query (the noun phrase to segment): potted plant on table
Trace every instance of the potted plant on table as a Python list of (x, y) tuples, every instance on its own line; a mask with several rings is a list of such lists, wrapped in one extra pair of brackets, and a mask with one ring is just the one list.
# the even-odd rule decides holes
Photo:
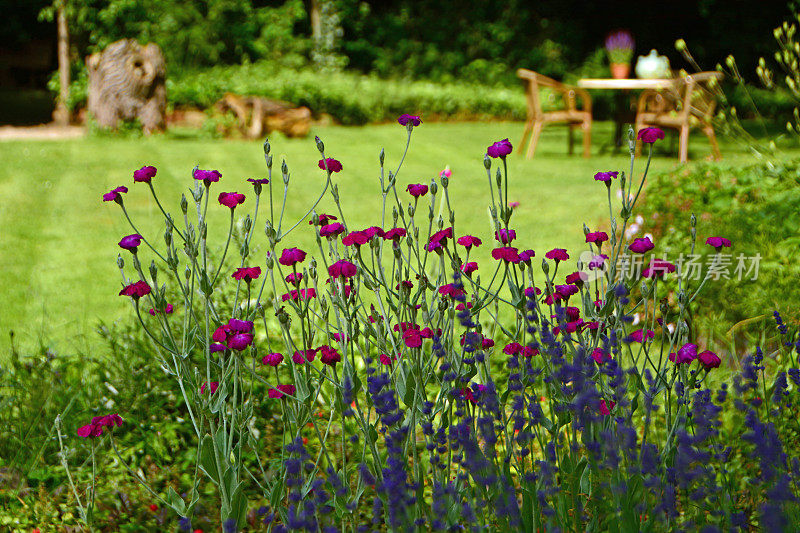
[(605, 42), (606, 49), (609, 59), (612, 77), (616, 79), (624, 79), (628, 77), (630, 72), (630, 64), (633, 56), (634, 42), (632, 35), (627, 30), (619, 30), (608, 35)]

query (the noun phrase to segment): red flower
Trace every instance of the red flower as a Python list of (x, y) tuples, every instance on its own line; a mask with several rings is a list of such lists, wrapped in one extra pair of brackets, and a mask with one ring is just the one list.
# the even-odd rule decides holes
[(204, 170), (197, 168), (193, 171), (193, 178), (197, 180), (202, 181), (206, 187), (209, 187), (212, 182), (218, 182), (221, 177), (221, 173), (216, 170)]
[(719, 237), (710, 237), (706, 240), (706, 244), (707, 244), (715, 248), (718, 252), (724, 247), (731, 247), (731, 241), (725, 238)]
[(342, 243), (346, 246), (360, 246), (368, 243), (371, 238), (365, 231), (354, 231), (349, 233), (349, 234), (342, 238)]
[[(330, 220), (337, 220), (337, 217), (335, 216), (330, 215), (326, 214), (321, 214), (317, 216), (318, 220), (318, 224), (316, 225), (323, 226), (327, 225)], [(312, 219), (313, 220), (309, 220), (308, 224), (310, 225), (314, 224), (314, 220)]]
[(675, 272), (676, 266), (667, 261), (653, 258), (648, 267), (644, 269), (642, 275), (646, 278), (659, 277), (663, 278), (664, 274)]
[(448, 284), (438, 288), (438, 292), (443, 295), (448, 296), (452, 298), (457, 298), (458, 296), (462, 296), (466, 294), (466, 291), (463, 289), (456, 288), (454, 284)]
[(613, 409), (616, 403), (612, 401), (607, 402), (604, 399), (600, 401), (600, 405), (599, 410), (601, 415), (607, 416), (610, 415), (611, 409)]
[(284, 360), (284, 356), (282, 354), (273, 352), (266, 355), (262, 358), (262, 364), (271, 366), (276, 368)]
[(504, 244), (509, 244), (516, 238), (516, 234), (515, 230), (507, 230), (502, 228), (495, 232), (495, 239)]
[(415, 329), (408, 329), (403, 332), (403, 340), (406, 346), (413, 348), (419, 348), (422, 344), (422, 336), (419, 330)]
[(301, 299), (306, 300), (316, 297), (316, 291), (313, 287), (308, 289), (292, 290), (292, 291), (281, 296), (282, 301), (295, 300)]
[(124, 186), (120, 186), (103, 195), (103, 202), (114, 201), (122, 205), (123, 202), (121, 194), (128, 192), (128, 188)]
[(487, 148), (487, 155), (493, 158), (497, 158), (499, 157), (505, 159), (506, 156), (512, 152), (513, 147), (509, 140), (510, 139), (506, 139), (496, 142)]
[(238, 193), (229, 193), (223, 192), (218, 195), (218, 200), (220, 204), (230, 208), (232, 210), (238, 205), (243, 203), (245, 200), (245, 195)]
[(328, 345), (324, 345), (317, 349), (321, 352), (320, 361), (324, 364), (330, 366), (335, 366), (335, 364), (341, 361), (341, 356), (337, 350)]
[(341, 163), (337, 160), (332, 158), (327, 158), (323, 160), (319, 160), (318, 164), (319, 168), (325, 170), (327, 165), (328, 173), (337, 173), (341, 171), (343, 167)]
[(208, 388), (210, 392), (210, 394), (214, 394), (217, 390), (219, 386), (218, 382), (214, 381), (209, 384), (205, 381), (201, 386), (200, 390), (201, 394), (205, 393), (206, 388)]
[(295, 351), (292, 357), (293, 362), (296, 364), (303, 364), (306, 362), (313, 362), (316, 355), (316, 349), (309, 349), (304, 351)]
[(299, 285), (303, 278), (303, 274), (301, 273), (293, 273), (286, 276), (285, 281), (290, 284), (297, 286)]
[(122, 248), (130, 251), (135, 254), (137, 251), (139, 245), (141, 244), (142, 236), (138, 234), (132, 234), (122, 238), (118, 245)]
[(340, 222), (333, 223), (327, 224), (321, 227), (319, 231), (321, 237), (333, 237), (340, 234), (344, 232), (345, 228)]
[(513, 355), (517, 354), (521, 352), (523, 347), (519, 342), (513, 342), (508, 344), (503, 348), (503, 352), (508, 355)]
[(698, 359), (703, 367), (707, 370), (714, 368), (718, 368), (721, 363), (721, 359), (714, 352), (706, 350), (702, 352), (698, 355)]
[(152, 512), (156, 512), (158, 509), (159, 508), (158, 505), (154, 504), (150, 504), (152, 505), (149, 505), (149, 510)]
[[(174, 308), (172, 304), (166, 304), (164, 311), (163, 309), (164, 314), (171, 314), (174, 312)], [(158, 313), (160, 313), (163, 311), (151, 308), (148, 313), (154, 316)]]
[(329, 266), (328, 271), (329, 275), (333, 278), (340, 278), (349, 279), (356, 275), (357, 271), (356, 265), (350, 262), (344, 260), (340, 260)]
[(480, 238), (469, 235), (464, 235), (466, 236), (459, 237), (457, 241), (458, 244), (465, 247), (468, 251), (472, 247), (476, 247), (481, 246), (482, 242)]
[(281, 398), (287, 395), (294, 395), (296, 391), (295, 386), (290, 384), (283, 385), (279, 385), (273, 389), (269, 389), (268, 394), (268, 398)]
[(439, 231), (435, 233), (430, 237), (429, 242), (425, 249), (428, 251), (436, 251), (437, 253), (441, 253), (443, 248), (446, 244), (448, 238), (453, 238), (452, 226)]
[(602, 243), (608, 241), (609, 237), (607, 233), (602, 231), (595, 232), (586, 234), (586, 238), (585, 243), (593, 243), (600, 247)]
[(519, 263), (521, 260), (517, 248), (513, 247), (500, 247), (492, 250), (491, 254), (494, 259), (499, 260), (503, 260), (507, 262), (515, 263)]
[(465, 275), (469, 276), (478, 269), (478, 264), (475, 262), (468, 262), (463, 264), (460, 268)]
[(261, 271), (260, 267), (246, 267), (237, 269), (232, 275), (233, 278), (237, 280), (243, 280), (247, 283), (250, 283), (253, 279), (257, 279), (260, 275)]
[(665, 134), (663, 130), (653, 127), (647, 127), (639, 131), (636, 138), (644, 143), (652, 144), (656, 142), (656, 140), (663, 139), (665, 138)]
[(564, 249), (555, 248), (546, 253), (545, 256), (546, 258), (557, 261), (564, 261), (569, 259), (569, 256), (566, 250)]
[(646, 330), (646, 334), (642, 328), (631, 333), (629, 337), (630, 341), (633, 341), (641, 343), (646, 340), (654, 337), (654, 332), (651, 330)]
[(428, 193), (428, 186), (423, 184), (409, 184), (406, 189), (409, 193), (411, 195), (416, 198), (423, 196)]
[(629, 245), (629, 250), (635, 253), (645, 253), (650, 250), (654, 249), (654, 245), (649, 237), (635, 239), (631, 245)]
[(140, 280), (123, 288), (120, 292), (119, 295), (129, 296), (136, 300), (150, 293), (151, 289), (148, 284), (144, 281)]
[(383, 238), (386, 240), (398, 240), (403, 237), (407, 235), (407, 232), (405, 228), (394, 228), (385, 232)]
[(298, 263), (303, 262), (306, 257), (306, 252), (298, 248), (294, 247), (292, 248), (284, 249), (281, 256), (278, 261), (281, 265), (288, 266), (293, 266)]
[(156, 175), (157, 171), (156, 167), (150, 166), (144, 166), (133, 173), (134, 182), (141, 182), (150, 183), (152, 178)]

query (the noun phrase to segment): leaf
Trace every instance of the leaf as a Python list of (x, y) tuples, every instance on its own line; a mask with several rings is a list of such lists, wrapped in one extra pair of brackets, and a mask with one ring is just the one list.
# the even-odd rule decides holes
[(181, 516), (186, 516), (186, 506), (185, 502), (171, 486), (167, 490), (167, 495), (166, 499), (170, 506)]
[(247, 497), (244, 494), (244, 482), (240, 482), (236, 487), (231, 497), (231, 512), (230, 517), (235, 519), (238, 526), (243, 527), (246, 523), (246, 517), (248, 505)]
[(582, 494), (589, 496), (591, 495), (591, 469), (586, 465), (581, 476), (580, 481), (580, 490)]
[(215, 459), (213, 448), (213, 442), (210, 435), (206, 435), (203, 439), (201, 447), (199, 466), (203, 471), (214, 483), (218, 485), (220, 484), (219, 475)]

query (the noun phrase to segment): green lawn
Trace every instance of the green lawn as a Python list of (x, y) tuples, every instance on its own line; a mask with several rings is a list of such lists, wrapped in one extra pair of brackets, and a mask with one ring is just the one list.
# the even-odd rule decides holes
[[(124, 201), (140, 230), (155, 242), (162, 243), (163, 221), (144, 184), (132, 184), (132, 171), (148, 163), (159, 168), (154, 184), (166, 209), (177, 215), (180, 194), (193, 185), (190, 175), (192, 167), (220, 169), (223, 177), (211, 192), (238, 191), (249, 194), (241, 215), (254, 204), (251, 186), (244, 179), (266, 175), (260, 142), (187, 138), (171, 135), (140, 139), (99, 137), (64, 141), (10, 141), (0, 143), (3, 170), (0, 174), (0, 279), (3, 305), (0, 309), (0, 352), (5, 356), (9, 342), (8, 330), (15, 330), (17, 345), (27, 352), (42, 343), (62, 352), (93, 351), (99, 347), (94, 330), (99, 318), (111, 321), (130, 314), (127, 299), (117, 296), (121, 284), (115, 262), (119, 238), (132, 232), (116, 204), (101, 202), (101, 194), (121, 184), (131, 188)], [(611, 124), (601, 122), (594, 127), (593, 158), (566, 155), (565, 128), (553, 127), (545, 130), (534, 160), (519, 158), (517, 146), (509, 160), (510, 198), (521, 203), (512, 222), (518, 233), (519, 246), (534, 248), (539, 256), (554, 246), (577, 251), (583, 245), (582, 223), (594, 230), (606, 217), (605, 187), (591, 179), (596, 171), (627, 169), (628, 155), (610, 152)], [(318, 169), (313, 133), (324, 139), (327, 154), (342, 161), (345, 170), (336, 176), (348, 224), (354, 229), (379, 223), (378, 151), (385, 147), (387, 168), (395, 168), (405, 144), (405, 129), (396, 124), (361, 127), (318, 127), (307, 140), (272, 139), (277, 172), (284, 157), (292, 173), (286, 219), (293, 224), (317, 196), (323, 184), (323, 172)], [(487, 207), (487, 178), (481, 161), (488, 145), (507, 136), (516, 146), (522, 131), (522, 123), (495, 122), (491, 123), (430, 123), (415, 129), (409, 154), (398, 178), (399, 191), (409, 183), (427, 182), (448, 164), (452, 170), (450, 193), (457, 215), (457, 234), (471, 233), (490, 241)], [(227, 209), (214, 202), (210, 207), (210, 233), (219, 242), (227, 227)], [(677, 165), (676, 152), (659, 151), (650, 169), (656, 173)], [(750, 157), (743, 149), (722, 142), (726, 162), (744, 162)], [(710, 152), (702, 135), (692, 136), (690, 157), (701, 159)], [(312, 233), (304, 223), (291, 241), (313, 251)], [(259, 232), (261, 246), (256, 257), (263, 264), (264, 236)], [(477, 259), (488, 257), (488, 246), (483, 247)], [(256, 227), (264, 228), (261, 215)]]

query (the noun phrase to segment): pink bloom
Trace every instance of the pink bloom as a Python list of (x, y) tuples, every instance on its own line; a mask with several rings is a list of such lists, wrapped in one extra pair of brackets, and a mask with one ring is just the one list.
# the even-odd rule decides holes
[(594, 360), (598, 365), (602, 365), (604, 361), (611, 359), (611, 356), (600, 348), (595, 348), (591, 355)]
[(653, 258), (648, 267), (644, 269), (642, 274), (644, 278), (663, 277), (667, 273), (675, 272), (676, 266), (667, 261)]
[(218, 200), (220, 204), (230, 208), (232, 210), (238, 205), (243, 203), (245, 200), (245, 195), (238, 193), (227, 193), (223, 192), (218, 195)]
[(78, 436), (85, 438), (99, 436), (103, 434), (103, 427), (113, 428), (115, 426), (121, 426), (124, 420), (117, 414), (109, 414), (109, 415), (93, 417), (91, 423), (80, 428), (77, 431)]
[(150, 183), (152, 178), (156, 175), (157, 171), (156, 167), (150, 166), (144, 166), (133, 173), (134, 182), (141, 182)]
[(460, 268), (465, 275), (469, 276), (478, 269), (478, 265), (477, 262), (468, 262), (463, 264)]
[(515, 263), (515, 264), (520, 262), (521, 258), (519, 257), (517, 248), (513, 247), (499, 247), (492, 250), (491, 254), (494, 259), (499, 260), (503, 260), (507, 262)]
[[(166, 314), (171, 314), (174, 312), (174, 308), (172, 304), (167, 304), (163, 312)], [(148, 313), (154, 316), (158, 313), (160, 313), (163, 311), (151, 308)]]
[(713, 368), (718, 368), (721, 363), (721, 359), (714, 352), (706, 350), (702, 352), (698, 355), (698, 359), (703, 367), (709, 370)]
[(339, 222), (327, 224), (321, 227), (319, 231), (321, 237), (334, 237), (344, 232), (344, 226)]
[(535, 252), (532, 250), (528, 249), (523, 251), (519, 253), (519, 257), (521, 261), (527, 264), (529, 264), (531, 259), (535, 256)]
[(198, 168), (194, 170), (193, 174), (193, 178), (196, 180), (202, 181), (206, 187), (209, 187), (212, 182), (218, 182), (221, 177), (221, 173), (216, 170), (203, 170)]
[(129, 296), (136, 300), (150, 293), (151, 289), (148, 284), (144, 281), (138, 281), (125, 287), (120, 291), (119, 295)]
[(313, 287), (308, 289), (293, 290), (289, 293), (283, 294), (281, 297), (282, 301), (295, 300), (301, 299), (306, 300), (316, 297), (316, 291)]
[(465, 247), (468, 251), (472, 247), (476, 247), (481, 246), (482, 242), (480, 238), (469, 235), (464, 235), (466, 236), (459, 237), (457, 241), (458, 244)]
[(661, 129), (653, 127), (647, 127), (639, 131), (637, 135), (637, 139), (645, 143), (651, 144), (656, 142), (656, 140), (663, 139), (665, 138), (665, 133)]
[(529, 358), (539, 354), (539, 350), (537, 349), (532, 348), (528, 346), (523, 346), (521, 352), (521, 356)]
[(268, 178), (249, 178), (246, 180), (254, 185), (254, 186), (259, 185), (265, 185), (270, 183), (268, 182), (270, 182)]
[(602, 243), (608, 241), (609, 237), (607, 233), (602, 231), (598, 231), (600, 232), (595, 232), (586, 234), (585, 239), (586, 237), (585, 243), (593, 243), (600, 247)]
[(676, 363), (677, 365), (690, 363), (698, 358), (697, 349), (697, 345), (691, 343), (687, 343), (677, 350), (677, 354), (673, 353), (670, 353), (669, 360)]
[(290, 284), (297, 286), (299, 285), (303, 278), (303, 274), (301, 273), (293, 273), (286, 276), (285, 281)]
[(403, 340), (406, 346), (413, 348), (419, 348), (422, 344), (422, 337), (419, 330), (410, 328), (403, 332)]
[(381, 238), (383, 238), (385, 234), (381, 227), (376, 226), (372, 226), (361, 231), (365, 234), (370, 239), (376, 235)]
[(243, 280), (247, 283), (250, 283), (253, 279), (257, 279), (260, 275), (261, 271), (260, 267), (246, 267), (244, 268), (239, 268), (232, 274), (232, 278), (239, 280)]
[(561, 299), (567, 299), (571, 296), (579, 292), (579, 288), (574, 285), (557, 285), (555, 288), (557, 293), (563, 298)]
[(122, 238), (120, 242), (118, 243), (121, 248), (131, 251), (132, 253), (136, 253), (139, 245), (141, 244), (142, 236), (138, 234), (132, 234)]
[(510, 355), (519, 354), (522, 350), (522, 345), (517, 342), (513, 342), (506, 345), (503, 349), (503, 353)]
[(613, 409), (616, 404), (612, 401), (607, 402), (603, 398), (600, 402), (599, 410), (602, 415), (606, 416), (610, 415), (611, 409)]
[(508, 206), (513, 209), (514, 209), (520, 206), (520, 202), (516, 201), (512, 201), (508, 203)]
[(306, 257), (306, 252), (298, 248), (294, 247), (293, 248), (283, 249), (282, 254), (278, 261), (281, 265), (288, 266), (293, 266), (298, 263), (303, 262)]
[(398, 240), (403, 237), (406, 236), (407, 232), (405, 228), (394, 228), (385, 232), (383, 238), (386, 240)]
[(276, 399), (284, 397), (288, 395), (294, 395), (296, 391), (295, 386), (290, 384), (283, 385), (279, 385), (273, 389), (269, 389), (268, 393), (268, 397), (271, 398)]
[(349, 279), (356, 275), (357, 271), (357, 267), (352, 263), (344, 260), (340, 260), (329, 266), (328, 271), (329, 275), (333, 278), (340, 278)]
[(343, 167), (341, 163), (337, 160), (332, 158), (327, 158), (323, 160), (319, 160), (318, 164), (319, 168), (324, 170), (327, 165), (328, 172), (333, 173), (337, 173), (341, 171)]
[(207, 386), (211, 394), (213, 394), (217, 391), (219, 384), (219, 383), (215, 381), (210, 383), (210, 385), (206, 382), (202, 383), (200, 391), (202, 395), (203, 394), (205, 393)]
[(452, 174), (451, 168), (450, 170), (448, 166), (448, 168), (446, 168), (439, 173), (440, 177), (445, 177), (450, 178)]
[(579, 287), (583, 285), (584, 281), (584, 277), (586, 277), (586, 274), (581, 272), (574, 272), (566, 276), (565, 281), (566, 283), (576, 285)]
[(541, 295), (541, 289), (540, 289), (536, 287), (529, 287), (525, 289), (524, 293), (526, 297), (532, 299), (536, 297), (534, 296)]
[(720, 251), (722, 247), (731, 247), (731, 241), (725, 238), (719, 237), (710, 237), (706, 240), (706, 244), (707, 244), (713, 247), (718, 251)]
[(230, 332), (230, 328), (227, 324), (222, 326), (218, 327), (212, 335), (212, 340), (216, 342), (227, 342), (227, 337)]
[(328, 345), (324, 345), (317, 349), (321, 352), (320, 359), (323, 364), (330, 366), (335, 366), (335, 364), (341, 361), (341, 356), (337, 350)]
[(506, 139), (496, 142), (487, 148), (487, 156), (494, 158), (504, 158), (512, 152), (513, 147), (509, 140), (510, 139)]
[(604, 182), (609, 187), (612, 179), (617, 178), (619, 172), (615, 171), (609, 172), (599, 172), (594, 175), (594, 180)]
[(493, 340), (491, 339), (484, 338), (482, 342), (482, 348), (484, 349), (488, 349), (494, 347), (495, 344)]
[(309, 349), (304, 351), (295, 351), (292, 357), (293, 362), (296, 364), (303, 364), (306, 362), (312, 362), (316, 355), (316, 349)]
[(228, 341), (228, 348), (232, 350), (242, 351), (249, 347), (253, 340), (253, 335), (246, 333), (237, 333), (231, 337)]
[(115, 201), (121, 205), (122, 203), (122, 198), (121, 193), (128, 193), (128, 188), (124, 186), (120, 186), (103, 195), (103, 202), (111, 201)]
[(407, 114), (401, 114), (397, 120), (399, 124), (405, 126), (410, 123), (414, 126), (418, 126), (421, 124), (421, 120), (419, 116), (415, 116)]
[(654, 337), (654, 332), (651, 330), (646, 330), (646, 334), (642, 328), (631, 333), (629, 336), (630, 341), (634, 342), (633, 341), (641, 343), (645, 340), (650, 339)]
[(546, 253), (545, 256), (548, 259), (559, 261), (565, 261), (569, 259), (569, 256), (566, 250), (564, 249), (555, 248)]
[(252, 331), (254, 324), (252, 321), (248, 321), (231, 318), (228, 323), (228, 331), (234, 333), (248, 333)]
[(211, 353), (224, 352), (227, 348), (224, 344), (216, 343), (209, 345), (209, 352)]
[[(320, 226), (324, 226), (328, 224), (330, 220), (337, 220), (337, 217), (335, 216), (330, 215), (326, 214), (322, 214), (318, 215), (318, 225)], [(313, 220), (309, 220), (308, 224), (313, 225), (315, 220), (311, 219)]]
[(409, 193), (409, 194), (416, 198), (423, 196), (428, 193), (428, 186), (423, 184), (409, 184), (406, 189)]
[(379, 358), (381, 363), (382, 364), (388, 366), (392, 365), (395, 360), (397, 360), (397, 356), (395, 355), (394, 354), (391, 358), (386, 354), (380, 354)]
[(507, 230), (502, 228), (495, 232), (495, 239), (504, 244), (509, 244), (516, 238), (516, 234), (515, 230)]
[(635, 239), (631, 245), (628, 246), (629, 250), (635, 253), (645, 253), (650, 250), (654, 249), (654, 245), (649, 237)]
[(593, 256), (587, 266), (591, 270), (598, 269), (602, 268), (605, 262), (609, 257), (605, 254), (598, 254), (600, 255)]
[(350, 246), (354, 245), (359, 246), (368, 243), (371, 238), (366, 232), (362, 231), (354, 231), (342, 238), (342, 243), (346, 246)]
[(570, 322), (579, 320), (580, 315), (580, 311), (577, 307), (571, 306), (565, 307), (565, 312), (567, 317)]

